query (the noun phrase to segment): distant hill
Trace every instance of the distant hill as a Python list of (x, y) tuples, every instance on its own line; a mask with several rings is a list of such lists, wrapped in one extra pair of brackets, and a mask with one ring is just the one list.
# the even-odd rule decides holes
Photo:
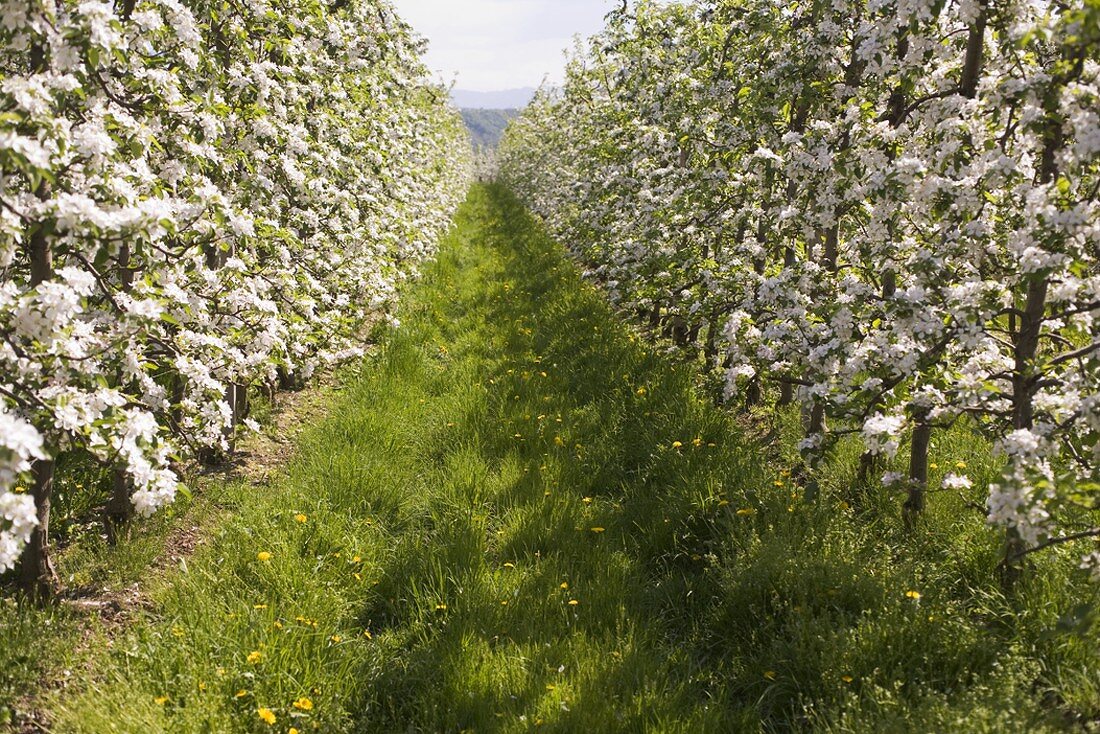
[(533, 87), (489, 92), (480, 92), (456, 89), (452, 91), (452, 98), (457, 106), (462, 109), (520, 109), (526, 106), (534, 96), (537, 90)]
[(509, 121), (515, 118), (520, 112), (516, 109), (462, 109), (461, 112), (466, 125), (470, 132), (472, 141), (475, 147), (482, 147), (495, 148), (499, 142), (502, 134)]

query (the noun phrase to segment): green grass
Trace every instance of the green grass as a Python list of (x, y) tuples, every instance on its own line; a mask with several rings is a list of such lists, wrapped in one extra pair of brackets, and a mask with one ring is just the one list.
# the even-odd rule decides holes
[[(974, 732), (1061, 731), (1100, 717), (1100, 634), (1056, 634), (1058, 619), (1097, 594), (1073, 569), (1072, 551), (1044, 554), (1011, 598), (996, 581), (998, 538), (960, 499), (937, 495), (916, 534), (903, 531), (893, 496), (850, 490), (855, 456), (844, 448), (824, 475), (820, 502), (806, 505), (788, 479), (794, 418), (785, 416), (778, 446), (755, 443), (755, 428), (697, 398), (691, 367), (672, 365), (632, 334), (504, 190), (476, 187), (437, 263), (407, 295), (399, 328), (337, 397), (331, 417), (307, 431), (285, 476), (268, 486), (220, 485), (213, 491), (220, 511), (211, 542), (149, 589), (155, 605), (113, 639), (94, 638), (65, 688), (46, 699), (56, 732), (352, 732), (699, 731)], [(992, 460), (961, 431), (939, 438), (937, 461), (992, 466)], [(63, 613), (2, 608), (0, 633), (32, 640), (35, 619)], [(16, 688), (33, 680), (34, 660), (7, 671)], [(278, 720), (271, 728), (257, 714), (269, 708)], [(0, 651), (2, 672), (17, 644)], [(305, 696), (313, 705), (307, 712), (292, 705)]]

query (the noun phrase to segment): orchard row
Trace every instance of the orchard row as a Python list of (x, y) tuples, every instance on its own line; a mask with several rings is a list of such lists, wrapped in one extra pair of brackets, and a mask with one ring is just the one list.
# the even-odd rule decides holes
[(48, 526), (55, 462), (60, 455), (80, 451), (114, 472), (108, 525), (153, 513), (177, 495), (179, 460), (229, 451), (236, 428), (247, 421), (248, 390), (300, 384), (322, 365), (357, 354), (355, 335), (365, 322), (385, 316), (397, 285), (417, 272), (462, 197), (471, 162), (461, 120), (418, 60), (422, 45), (385, 0), (117, 0), (5, 0), (0, 27), (0, 573), (22, 561), (21, 577), (28, 590), (46, 593), (53, 583)]
[(1031, 550), (1080, 539), (1082, 567), (1100, 580), (1100, 554), (1088, 539), (1100, 536), (1100, 204), (1100, 5), (1036, 0), (761, 0), (700, 0), (678, 4), (643, 3), (610, 14), (605, 30), (574, 54), (563, 89), (544, 91), (506, 135), (500, 155), (502, 176), (576, 253), (614, 301), (704, 358), (709, 371), (723, 375), (726, 397), (751, 405), (771, 400), (802, 405), (807, 490), (815, 492), (814, 469), (848, 435), (863, 438), (865, 475), (907, 447), (908, 472), (886, 472), (882, 480), (905, 491), (905, 517), (915, 520), (931, 491), (970, 491), (972, 480), (960, 469), (929, 488), (929, 446), (936, 432), (965, 426), (993, 444), (1004, 470), (985, 497), (989, 521), (1006, 529), (1005, 569), (1012, 572)]

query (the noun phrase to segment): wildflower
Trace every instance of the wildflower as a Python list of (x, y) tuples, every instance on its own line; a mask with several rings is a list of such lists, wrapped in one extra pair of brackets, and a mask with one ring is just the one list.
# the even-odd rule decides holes
[(601, 527), (591, 527), (591, 532), (592, 532), (597, 534), (605, 532), (605, 528)]
[(850, 683), (854, 680), (852, 676), (850, 675), (843, 675), (842, 677), (841, 675), (841, 680), (846, 683)]
[(572, 600), (569, 600), (568, 605), (572, 606), (576, 606), (579, 605), (579, 601), (574, 599), (570, 599)]
[(293, 707), (302, 711), (310, 711), (314, 708), (312, 701), (306, 697), (301, 697), (292, 703)]
[(259, 663), (263, 656), (260, 651), (254, 651), (249, 653), (246, 659), (248, 663), (254, 665)]
[(569, 586), (567, 582), (562, 582), (560, 585), (560, 589), (564, 590), (568, 589)]
[(905, 596), (910, 599), (917, 601), (921, 600), (921, 596), (920, 592), (914, 590), (910, 590), (906, 592)]
[(335, 644), (341, 643), (342, 639), (343, 638), (339, 635), (333, 635), (330, 637), (330, 641)]
[(447, 605), (444, 603), (438, 603), (436, 606), (436, 610), (440, 611), (444, 611), (447, 609)]
[(736, 513), (739, 516), (750, 516), (755, 514), (755, 509), (751, 508), (743, 508), (737, 510)]
[(272, 553), (266, 551), (262, 551), (256, 554), (257, 559), (261, 562), (268, 562), (273, 558)]
[(584, 504), (590, 504), (594, 501), (592, 497), (585, 497), (581, 499)]
[(301, 513), (294, 516), (297, 523), (306, 523), (308, 520), (308, 515)]
[(162, 706), (166, 704), (168, 700), (168, 696), (159, 696), (154, 699), (156, 704)]
[(956, 462), (955, 467), (958, 469), (962, 470), (967, 468), (967, 465), (965, 461), (961, 461)]
[(373, 637), (372, 633), (368, 630), (364, 630), (363, 635), (367, 640), (371, 640), (374, 638)]
[(265, 722), (269, 726), (273, 726), (276, 722), (276, 717), (273, 711), (267, 708), (259, 708), (257, 711), (259, 718)]
[(698, 447), (702, 446), (703, 442), (702, 438), (696, 437), (692, 442), (693, 446)]
[(510, 562), (505, 562), (503, 565), (504, 568), (515, 568), (515, 564)]
[(763, 677), (768, 680), (774, 681), (776, 679), (776, 675), (775, 671), (768, 670), (763, 673)]
[(672, 444), (672, 448), (677, 449), (681, 448), (683, 446), (682, 442), (678, 441), (674, 441)]
[(248, 695), (248, 691), (244, 689), (241, 689), (236, 693), (234, 697), (238, 699), (242, 698)]

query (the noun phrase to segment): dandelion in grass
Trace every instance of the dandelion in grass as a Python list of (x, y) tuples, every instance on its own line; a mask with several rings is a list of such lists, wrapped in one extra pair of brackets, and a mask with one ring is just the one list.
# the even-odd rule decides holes
[(293, 707), (301, 711), (311, 711), (314, 707), (313, 702), (308, 697), (301, 697), (293, 702)]
[(605, 532), (605, 528), (596, 526), (598, 527), (593, 527), (590, 529), (592, 533), (599, 534)]
[(672, 444), (672, 448), (677, 449), (681, 448), (684, 444), (680, 441), (674, 441)]
[(773, 681), (776, 679), (777, 675), (775, 671), (768, 670), (763, 673), (763, 677), (769, 681)]
[(294, 518), (297, 523), (303, 524), (308, 521), (308, 516), (303, 513), (297, 513)]
[(257, 560), (261, 562), (269, 562), (273, 558), (273, 554), (269, 552), (265, 551), (261, 551), (256, 555)]
[(846, 683), (850, 683), (855, 679), (850, 675), (841, 675), (841, 680)]
[(921, 593), (917, 591), (913, 590), (908, 590), (910, 591), (906, 591), (905, 596), (910, 599), (915, 601), (919, 601), (922, 597)]
[(736, 511), (737, 516), (751, 516), (755, 514), (755, 509), (751, 508), (741, 508)]
[(156, 704), (160, 706), (164, 706), (167, 702), (169, 700), (168, 696), (159, 696), (154, 699)]
[(276, 716), (271, 709), (262, 707), (257, 710), (258, 717), (269, 726), (273, 726), (277, 720)]
[(572, 599), (568, 601), (568, 605), (571, 606), (577, 606), (581, 603), (576, 599)]
[(246, 659), (249, 664), (255, 665), (259, 663), (263, 658), (263, 654), (259, 651), (253, 651), (247, 655)]

